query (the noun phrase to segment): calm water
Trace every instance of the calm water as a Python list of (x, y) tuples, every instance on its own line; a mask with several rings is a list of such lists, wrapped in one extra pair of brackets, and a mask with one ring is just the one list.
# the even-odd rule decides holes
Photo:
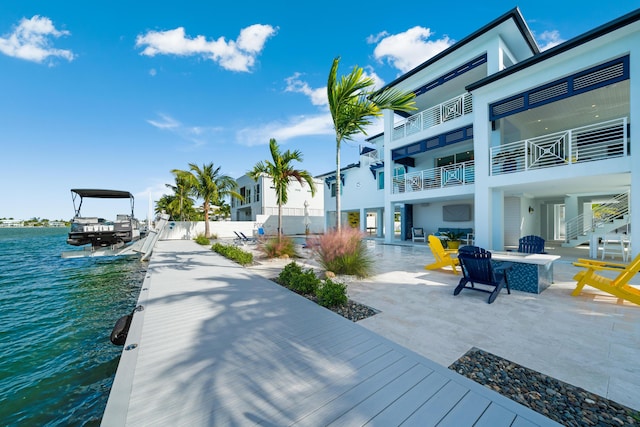
[(109, 335), (116, 320), (134, 308), (147, 265), (134, 258), (104, 258), (60, 259), (61, 252), (75, 249), (65, 243), (68, 229), (39, 229), (35, 228), (13, 229), (0, 229), (0, 425), (19, 426), (98, 425), (105, 407), (122, 348), (109, 343)]

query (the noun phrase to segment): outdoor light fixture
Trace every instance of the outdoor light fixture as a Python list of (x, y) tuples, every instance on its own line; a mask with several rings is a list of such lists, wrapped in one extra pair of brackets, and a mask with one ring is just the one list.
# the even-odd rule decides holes
[(529, 207), (528, 212), (531, 214), (533, 214), (534, 210), (534, 208), (530, 206)]

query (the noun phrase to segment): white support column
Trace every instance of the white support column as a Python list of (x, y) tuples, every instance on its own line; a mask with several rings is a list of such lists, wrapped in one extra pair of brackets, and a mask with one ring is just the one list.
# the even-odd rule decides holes
[(492, 189), (490, 193), (490, 206), (491, 204), (490, 220), (492, 229), (489, 247), (494, 250), (504, 250), (504, 193), (502, 190)]
[(566, 195), (564, 200), (565, 206), (565, 219), (570, 220), (577, 217), (579, 214), (578, 198), (574, 195)]
[(376, 223), (377, 231), (377, 235), (376, 237), (380, 238), (385, 236), (384, 219), (384, 217), (385, 209), (379, 209), (378, 208), (376, 217), (377, 225)]
[(366, 219), (367, 217), (366, 210), (363, 208), (361, 208), (360, 211), (360, 229), (363, 233), (367, 234), (367, 223)]
[[(489, 156), (489, 149), (493, 135), (491, 128), (491, 122), (488, 121), (488, 99), (484, 96), (474, 94), (473, 98), (474, 122), (474, 145), (475, 177), (474, 212), (474, 225), (475, 245), (481, 247), (488, 249), (492, 249), (492, 231), (493, 227), (492, 216), (493, 215), (492, 196), (489, 180), (490, 161)], [(497, 66), (497, 59), (489, 56), (488, 60)]]
[(390, 202), (385, 205), (384, 214), (385, 232), (384, 241), (387, 243), (393, 243), (395, 235), (394, 234), (394, 219), (395, 203)]
[(384, 128), (384, 201), (384, 220), (385, 228), (384, 239), (386, 243), (392, 243), (394, 239), (394, 203), (391, 202), (391, 192), (393, 189), (392, 181), (393, 175), (393, 162), (391, 158), (391, 154), (392, 138), (394, 122), (394, 116), (392, 110), (383, 110)]
[[(637, 149), (633, 149), (630, 155), (637, 158), (631, 162), (631, 178), (630, 201), (631, 245), (631, 260), (640, 253), (640, 208), (637, 207), (640, 200), (640, 162), (638, 158), (640, 154)], [(629, 79), (630, 91), (630, 120), (634, 122), (631, 125), (631, 147), (637, 147), (640, 140), (638, 136), (638, 123), (640, 123), (640, 98), (636, 95), (640, 93), (640, 76), (638, 72), (640, 69), (640, 48), (636, 43), (631, 46), (630, 62), (631, 78)], [(634, 210), (634, 202), (636, 207)]]

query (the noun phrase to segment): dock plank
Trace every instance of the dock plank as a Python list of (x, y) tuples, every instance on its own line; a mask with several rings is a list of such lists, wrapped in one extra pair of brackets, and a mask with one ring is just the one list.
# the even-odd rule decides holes
[(190, 241), (159, 241), (155, 248), (139, 300), (145, 309), (134, 316), (126, 346), (134, 344), (135, 348), (123, 352), (102, 422), (103, 426), (172, 425), (208, 426), (215, 425), (370, 425), (429, 425), (441, 421), (474, 421), (546, 426), (556, 423), (520, 405), (283, 288)]

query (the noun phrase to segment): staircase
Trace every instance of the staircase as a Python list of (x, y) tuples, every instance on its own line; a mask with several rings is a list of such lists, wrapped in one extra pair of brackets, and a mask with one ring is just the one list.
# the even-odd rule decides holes
[(592, 234), (604, 235), (625, 226), (629, 226), (629, 193), (626, 192), (609, 199), (606, 203), (600, 204), (591, 211), (592, 221), (585, 220), (585, 215), (581, 214), (576, 217), (566, 221), (565, 229), (566, 237), (562, 247), (575, 247), (589, 242)]

